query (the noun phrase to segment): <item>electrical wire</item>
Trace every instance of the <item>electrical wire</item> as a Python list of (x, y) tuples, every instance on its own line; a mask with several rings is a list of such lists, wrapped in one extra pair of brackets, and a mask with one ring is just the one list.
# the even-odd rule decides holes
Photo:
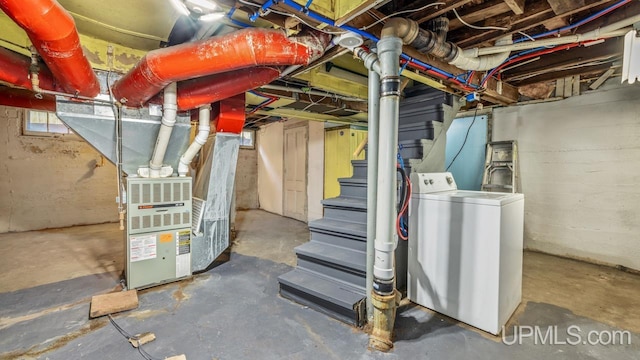
[(461, 23), (470, 28), (480, 30), (497, 30), (506, 31), (510, 29), (504, 27), (486, 26), (476, 26), (468, 23), (464, 20), (461, 17), (458, 13), (454, 7), (452, 10), (453, 11), (455, 15)]
[(315, 30), (328, 34), (333, 35), (341, 35), (345, 33), (345, 31), (337, 32), (339, 31), (329, 31), (322, 29), (318, 28), (318, 27), (311, 24), (300, 17), (294, 14), (290, 14), (271, 9), (269, 9), (269, 11), (277, 14), (285, 16), (294, 18), (296, 19)]
[(462, 151), (468, 139), (468, 134), (469, 136), (470, 131), (476, 120), (478, 109), (478, 107), (475, 108), (473, 119), (466, 132), (466, 134), (462, 145), (457, 153), (454, 157), (451, 162), (447, 167), (445, 171), (448, 171), (458, 157)]
[(433, 6), (446, 5), (445, 3), (441, 2), (437, 2), (435, 3), (431, 3), (419, 8), (415, 9), (405, 10), (396, 12), (386, 16), (369, 25), (360, 28), (360, 30), (366, 30), (389, 18), (397, 15), (406, 13), (422, 11), (423, 10)]
[[(136, 336), (132, 335), (125, 330), (119, 325), (117, 324), (111, 315), (112, 314), (108, 314), (108, 319), (109, 317), (110, 322), (116, 329), (120, 334), (128, 340), (138, 340), (140, 339)], [(138, 343), (137, 349), (140, 354), (144, 359), (149, 360), (161, 360), (160, 358), (156, 358), (151, 355), (143, 349), (142, 345)]]

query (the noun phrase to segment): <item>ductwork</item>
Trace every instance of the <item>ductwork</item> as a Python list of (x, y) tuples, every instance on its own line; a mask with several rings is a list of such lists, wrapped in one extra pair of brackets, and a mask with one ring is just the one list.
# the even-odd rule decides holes
[(148, 100), (170, 83), (236, 70), (263, 65), (307, 65), (322, 55), (330, 42), (331, 35), (316, 31), (305, 31), (298, 35), (288, 38), (283, 30), (249, 28), (224, 35), (207, 39), (202, 41), (183, 44), (149, 52), (141, 61), (112, 87), (115, 99), (128, 106), (139, 107), (144, 105)]
[[(448, 30), (448, 21), (443, 18), (436, 19), (434, 23), (434, 31), (421, 29), (418, 24), (414, 20), (403, 18), (392, 18), (386, 22), (382, 30), (382, 36), (396, 36), (402, 39), (404, 44), (412, 46), (418, 51), (425, 54), (430, 54), (442, 59), (447, 62), (464, 70), (472, 70), (481, 71), (488, 70), (497, 66), (503, 62), (509, 55), (508, 51), (488, 56), (471, 57), (454, 43), (446, 41), (446, 34)], [(498, 41), (500, 45), (512, 44), (511, 36), (509, 35)]]
[(187, 110), (196, 108), (216, 102), (245, 92), (270, 83), (280, 77), (281, 71), (279, 68), (271, 67), (258, 67), (254, 68), (237, 70), (180, 82), (178, 85), (178, 98), (177, 102), (179, 110)]
[[(25, 31), (34, 46), (64, 91), (71, 94), (93, 97), (99, 93), (100, 89), (98, 80), (82, 50), (74, 22), (70, 14), (55, 0), (0, 0), (0, 8)], [(39, 87), (44, 88), (45, 84)]]
[(56, 101), (54, 96), (45, 94), (40, 98), (36, 98), (34, 93), (29, 90), (5, 87), (0, 85), (0, 105), (46, 111), (55, 112), (56, 110)]
[(200, 107), (199, 112), (199, 122), (198, 133), (189, 147), (181, 157), (179, 162), (178, 173), (179, 177), (184, 177), (189, 171), (189, 167), (191, 162), (195, 156), (205, 144), (208, 138), (210, 131), (210, 117), (211, 109), (209, 105)]

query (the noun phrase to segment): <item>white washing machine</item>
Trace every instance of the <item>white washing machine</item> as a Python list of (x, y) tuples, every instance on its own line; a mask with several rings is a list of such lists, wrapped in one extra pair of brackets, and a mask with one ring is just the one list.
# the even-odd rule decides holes
[(415, 174), (410, 175), (413, 187), (409, 215), (408, 286), (408, 297), (413, 302), (493, 334), (499, 334), (503, 326), (513, 313), (521, 301), (522, 275), (524, 199), (522, 194), (502, 193), (458, 190), (451, 173), (433, 173)]

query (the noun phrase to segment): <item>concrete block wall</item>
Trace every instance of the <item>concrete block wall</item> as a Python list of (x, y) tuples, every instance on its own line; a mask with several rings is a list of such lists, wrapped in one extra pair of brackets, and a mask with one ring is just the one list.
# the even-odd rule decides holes
[(75, 140), (22, 135), (22, 123), (26, 110), (15, 108), (0, 106), (0, 185), (0, 233), (109, 222), (117, 220), (117, 209), (115, 201), (117, 193), (115, 167), (81, 139)]
[(493, 141), (517, 139), (519, 148), (522, 191), (525, 195), (525, 246), (530, 249), (607, 264), (618, 265), (640, 270), (640, 86), (613, 84), (604, 89), (556, 102), (509, 107), (493, 110)]

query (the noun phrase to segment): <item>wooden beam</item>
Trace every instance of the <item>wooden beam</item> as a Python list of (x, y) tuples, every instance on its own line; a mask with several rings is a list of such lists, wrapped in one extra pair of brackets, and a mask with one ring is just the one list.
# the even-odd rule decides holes
[[(496, 16), (505, 13), (510, 12), (510, 7), (506, 4), (504, 0), (489, 0), (491, 1), (486, 1), (478, 5), (465, 8), (465, 11), (457, 11), (461, 18), (466, 22), (470, 24), (474, 24), (488, 18)], [(450, 31), (466, 26), (456, 17), (455, 17), (450, 20), (449, 27)]]
[(506, 105), (514, 104), (518, 101), (519, 95), (517, 88), (508, 84), (503, 82), (499, 82), (494, 78), (489, 78), (486, 85), (487, 89), (481, 96), (483, 100), (486, 100), (495, 103)]
[(515, 14), (519, 15), (524, 13), (525, 4), (525, 0), (504, 0), (504, 1), (510, 8)]
[(288, 76), (292, 77), (309, 71), (316, 67), (326, 63), (332, 60), (349, 52), (349, 50), (340, 46), (335, 46), (327, 51), (326, 51), (324, 55), (314, 61), (310, 64), (306, 66), (301, 67), (298, 69), (290, 73)]
[(540, 60), (508, 70), (502, 73), (502, 78), (507, 81), (527, 74), (550, 71), (580, 64), (590, 61), (604, 60), (622, 53), (623, 47), (623, 43), (622, 39), (609, 39), (603, 43), (587, 47), (574, 48), (566, 51), (561, 51), (543, 56)]
[(561, 71), (547, 73), (542, 75), (526, 79), (522, 81), (514, 83), (519, 86), (554, 80), (576, 75), (583, 75), (596, 73), (600, 73), (610, 68), (611, 64), (607, 63), (593, 66), (580, 67), (578, 68)]
[(354, 101), (348, 101), (330, 98), (331, 97), (303, 94), (295, 94), (289, 91), (268, 89), (260, 89), (260, 92), (283, 98), (295, 99), (300, 102), (311, 103), (333, 107), (336, 109), (344, 109), (362, 112), (368, 112), (367, 101), (358, 102)]
[(510, 31), (487, 31), (483, 32), (471, 29), (463, 32), (458, 31), (452, 34), (450, 39), (458, 44), (460, 47), (465, 48), (476, 46), (480, 44), (490, 43), (507, 34), (512, 34), (530, 29), (544, 24), (545, 22), (572, 15), (611, 2), (611, 0), (585, 0), (585, 6), (567, 12), (561, 15), (556, 15), (546, 1), (535, 1), (527, 7), (524, 14), (504, 17), (498, 17), (489, 19), (476, 25), (483, 26), (494, 26), (509, 27)]
[(584, 7), (585, 5), (585, 0), (547, 0), (547, 1), (553, 10), (555, 14), (559, 15), (564, 14), (568, 12), (577, 8)]
[(438, 8), (429, 8), (419, 12), (410, 15), (409, 18), (416, 20), (420, 24), (427, 21), (445, 14), (453, 9), (456, 9), (473, 1), (474, 0), (445, 0), (443, 6)]

